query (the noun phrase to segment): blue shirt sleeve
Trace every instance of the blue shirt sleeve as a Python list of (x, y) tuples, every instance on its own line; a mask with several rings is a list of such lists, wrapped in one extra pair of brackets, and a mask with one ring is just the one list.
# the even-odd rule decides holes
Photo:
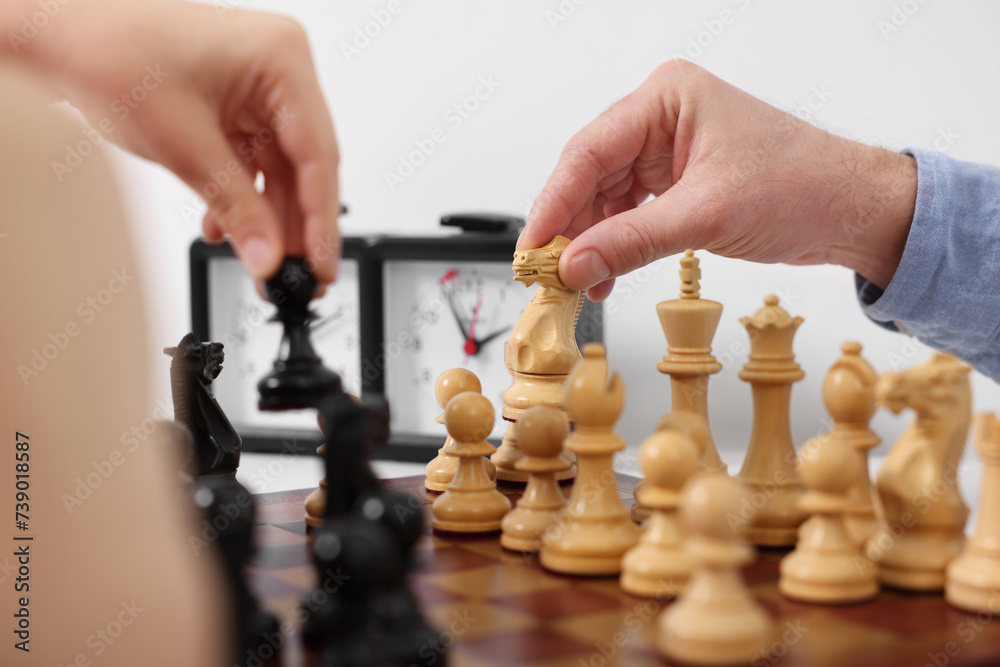
[(1000, 381), (1000, 170), (993, 167), (954, 160), (940, 153), (920, 150), (905, 150), (918, 161), (918, 183), (915, 213), (902, 258), (894, 276), (884, 292), (860, 276), (856, 276), (858, 296), (865, 314), (878, 324), (910, 334), (932, 347), (955, 355), (996, 381)]

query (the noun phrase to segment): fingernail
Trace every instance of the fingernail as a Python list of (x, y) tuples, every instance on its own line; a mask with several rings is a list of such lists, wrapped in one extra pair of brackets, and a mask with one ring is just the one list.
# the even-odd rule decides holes
[(240, 258), (251, 274), (256, 277), (265, 278), (270, 277), (265, 275), (270, 268), (272, 251), (269, 243), (261, 237), (254, 237), (247, 238), (241, 245)]
[(609, 277), (611, 272), (603, 257), (594, 249), (586, 249), (570, 258), (561, 277), (568, 286), (575, 288), (589, 288), (603, 281)]

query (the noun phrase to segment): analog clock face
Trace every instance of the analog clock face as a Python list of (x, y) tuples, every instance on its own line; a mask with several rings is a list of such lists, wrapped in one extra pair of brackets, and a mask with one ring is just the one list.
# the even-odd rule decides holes
[(504, 345), (535, 291), (513, 281), (510, 264), (497, 262), (402, 260), (386, 262), (384, 266), (385, 330), (384, 348), (385, 390), (390, 403), (393, 431), (443, 436), (444, 428), (434, 420), (442, 411), (435, 398), (434, 387), (437, 377), (445, 370), (456, 367), (468, 368), (479, 377), (485, 395), (493, 402), (496, 412), (496, 423), (492, 436), (501, 438), (507, 426), (501, 417), (502, 395), (512, 382), (504, 363)]
[[(212, 385), (216, 399), (236, 428), (288, 429), (318, 431), (315, 410), (261, 413), (257, 408), (257, 382), (270, 371), (278, 353), (283, 329), (279, 323), (269, 321), (277, 309), (257, 294), (253, 282), (235, 258), (217, 258), (209, 263), (208, 282), (211, 292), (209, 302), (209, 329), (213, 341), (224, 343), (225, 358), (222, 372)], [(318, 317), (311, 324), (313, 346), (325, 365), (340, 374), (346, 392), (360, 396), (360, 352), (358, 264), (355, 260), (343, 258), (337, 281), (322, 298), (314, 301), (311, 307)]]

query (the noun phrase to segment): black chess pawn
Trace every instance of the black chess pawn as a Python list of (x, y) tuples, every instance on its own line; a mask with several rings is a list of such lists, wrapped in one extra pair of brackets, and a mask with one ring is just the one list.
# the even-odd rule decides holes
[(170, 372), (175, 421), (187, 428), (193, 439), (194, 472), (196, 476), (211, 475), (223, 475), (234, 476), (239, 464), (241, 448), (241, 438), (224, 413), (212, 394), (211, 385), (221, 372), (224, 359), (224, 349), (221, 343), (201, 342), (194, 333), (186, 334), (175, 348), (164, 348), (164, 353), (172, 357)]
[(426, 667), (445, 664), (446, 647), (439, 633), (430, 627), (409, 587), (408, 576), (415, 566), (413, 549), (423, 531), (423, 515), (419, 507), (415, 509), (410, 497), (403, 493), (389, 491), (384, 489), (362, 501), (366, 515), (378, 518), (391, 534), (399, 554), (401, 566), (392, 571), (387, 592), (381, 602), (379, 612), (383, 622), (383, 631), (393, 664), (409, 667), (416, 666)]
[(259, 399), (258, 405), (261, 410), (274, 411), (317, 407), (319, 402), (329, 393), (342, 391), (340, 377), (324, 366), (311, 345), (309, 324), (315, 317), (308, 307), (317, 290), (317, 283), (302, 257), (286, 257), (276, 274), (264, 283), (268, 299), (277, 306), (277, 311), (272, 321), (279, 321), (284, 328), (279, 356), (272, 371), (258, 383)]
[(392, 537), (383, 525), (360, 514), (352, 514), (344, 518), (329, 518), (316, 532), (313, 544), (313, 560), (320, 576), (317, 588), (303, 599), (302, 606), (307, 611), (302, 628), (303, 641), (309, 647), (322, 649), (323, 663), (329, 667), (396, 667), (387, 656), (387, 646), (378, 612), (379, 602), (386, 596), (392, 572), (400, 567), (395, 551)]
[(218, 531), (216, 543), (223, 562), (227, 583), (231, 592), (232, 608), (235, 612), (234, 642), (237, 658), (236, 665), (253, 665), (267, 662), (260, 658), (266, 647), (267, 655), (273, 654), (276, 637), (280, 637), (278, 622), (273, 616), (261, 609), (257, 600), (248, 587), (245, 576), (246, 567), (254, 552), (252, 532), (255, 518), (255, 510), (249, 492), (233, 478), (215, 475), (203, 477), (197, 483), (194, 497), (196, 505), (202, 509), (209, 524)]
[[(389, 411), (384, 401), (363, 405), (344, 394), (332, 394), (320, 406), (327, 437), (325, 455), (328, 495), (324, 521), (314, 536), (314, 561), (321, 584), (303, 600), (303, 607), (316, 610), (306, 618), (302, 637), (311, 645), (324, 648), (328, 665), (368, 665), (399, 667), (445, 663), (440, 635), (428, 626), (408, 586), (407, 576), (413, 564), (412, 551), (423, 530), (423, 514), (406, 495), (385, 490), (372, 472), (369, 459), (374, 450), (388, 439)], [(316, 609), (316, 600), (328, 597), (322, 593), (336, 586), (335, 599)]]

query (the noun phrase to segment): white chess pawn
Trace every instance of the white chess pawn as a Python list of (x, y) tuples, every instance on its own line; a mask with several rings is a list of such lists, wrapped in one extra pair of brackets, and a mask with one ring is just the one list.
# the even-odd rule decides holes
[(693, 565), (691, 579), (678, 600), (661, 615), (656, 645), (668, 657), (681, 663), (712, 665), (747, 664), (756, 656), (762, 654), (771, 643), (774, 633), (773, 623), (766, 611), (753, 599), (742, 578), (740, 568), (754, 560), (754, 551), (743, 536), (741, 524), (730, 524), (731, 517), (740, 515), (741, 504), (749, 494), (748, 488), (735, 478), (719, 472), (696, 474), (685, 486), (682, 493), (682, 517), (690, 534), (686, 543)]
[(663, 598), (676, 596), (687, 583), (691, 570), (691, 561), (682, 543), (686, 533), (681, 526), (678, 513), (681, 487), (699, 468), (700, 450), (689, 436), (680, 430), (667, 429), (658, 431), (645, 440), (640, 449), (640, 463), (644, 476), (644, 486), (637, 491), (638, 500), (652, 512), (637, 545), (625, 554), (622, 564), (621, 586), (624, 591), (636, 596)]
[(799, 508), (812, 516), (800, 526), (796, 549), (783, 558), (780, 566), (779, 591), (787, 597), (807, 602), (832, 604), (856, 602), (876, 597), (879, 590), (878, 571), (876, 566), (862, 555), (862, 548), (849, 536), (845, 517), (854, 504), (847, 493), (861, 471), (857, 454), (846, 439), (832, 432), (810, 440), (801, 450), (798, 466), (799, 475), (807, 490), (799, 499)]
[(510, 501), (496, 489), (496, 482), (487, 475), (485, 457), (496, 450), (486, 439), (494, 427), (495, 413), (490, 400), (475, 392), (463, 392), (452, 398), (445, 407), (444, 422), (452, 440), (446, 451), (460, 460), (456, 472), (443, 494), (436, 498), (431, 508), (432, 524), (435, 529), (449, 532), (470, 533), (494, 532), (500, 529), (503, 517), (510, 509)]
[(501, 546), (509, 550), (530, 553), (540, 551), (542, 536), (566, 505), (566, 499), (556, 479), (556, 473), (569, 469), (572, 465), (561, 457), (564, 441), (568, 434), (568, 424), (562, 411), (546, 406), (537, 406), (526, 409), (514, 426), (515, 436), (523, 455), (514, 464), (516, 469), (530, 474), (524, 493), (513, 510), (504, 517), (502, 524)]
[[(679, 431), (690, 438), (700, 453), (699, 469), (705, 470), (718, 469), (725, 471), (725, 467), (719, 468), (705, 463), (704, 452), (708, 445), (711, 436), (708, 425), (704, 418), (697, 413), (685, 411), (674, 411), (660, 418), (655, 427), (655, 432), (669, 429)], [(639, 480), (634, 489), (633, 494), (636, 501), (629, 512), (634, 522), (642, 524), (648, 519), (651, 513), (649, 508), (644, 506), (640, 498), (646, 480)]]
[[(463, 368), (453, 368), (441, 373), (435, 384), (435, 398), (443, 410), (451, 398), (466, 391), (481, 393), (481, 383), (475, 374)], [(448, 483), (452, 481), (458, 465), (458, 459), (446, 451), (452, 439), (449, 435), (435, 457), (426, 466), (425, 488), (429, 491), (437, 493), (444, 492)], [(487, 460), (486, 469), (492, 480), (496, 475), (495, 466)], [(435, 418), (438, 423), (444, 424), (444, 413)]]

